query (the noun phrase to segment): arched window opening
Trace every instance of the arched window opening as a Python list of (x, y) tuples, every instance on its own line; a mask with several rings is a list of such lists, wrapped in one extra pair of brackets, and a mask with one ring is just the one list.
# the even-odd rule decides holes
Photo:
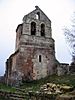
[(45, 25), (43, 24), (41, 24), (41, 36), (45, 36)]
[(38, 15), (36, 13), (36, 19), (39, 19)]
[(35, 22), (31, 22), (31, 35), (35, 35), (36, 33), (36, 23)]
[(40, 12), (37, 12), (36, 17), (36, 19), (40, 19)]

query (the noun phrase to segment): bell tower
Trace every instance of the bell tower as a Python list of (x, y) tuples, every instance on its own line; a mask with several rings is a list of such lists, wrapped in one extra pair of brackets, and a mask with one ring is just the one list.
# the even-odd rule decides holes
[[(17, 83), (19, 79), (20, 80), (26, 80), (24, 81), (31, 80), (36, 80), (42, 78), (43, 78), (54, 73), (55, 72), (54, 70), (55, 60), (56, 62), (55, 53), (55, 48), (54, 39), (52, 37), (51, 25), (51, 21), (45, 14), (38, 6), (34, 7), (37, 8), (31, 12), (23, 17), (23, 23), (19, 25), (18, 26), (16, 30), (16, 45), (15, 52), (11, 57), (12, 61), (11, 68), (12, 66), (11, 71), (12, 69), (11, 74), (10, 80), (12, 76), (13, 78), (14, 76), (14, 80), (17, 75)], [(10, 58), (9, 59), (10, 61)]]

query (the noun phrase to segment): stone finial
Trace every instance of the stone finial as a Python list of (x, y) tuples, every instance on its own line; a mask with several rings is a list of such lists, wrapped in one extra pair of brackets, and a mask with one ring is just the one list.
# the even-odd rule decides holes
[(37, 6), (34, 7), (37, 9), (39, 9), (39, 7)]

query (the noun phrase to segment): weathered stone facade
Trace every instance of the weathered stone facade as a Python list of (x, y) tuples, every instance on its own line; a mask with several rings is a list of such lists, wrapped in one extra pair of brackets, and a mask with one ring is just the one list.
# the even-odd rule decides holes
[(60, 63), (58, 67), (57, 68), (57, 72), (58, 76), (68, 74), (70, 74), (69, 69), (69, 64), (65, 63)]
[(30, 13), (24, 16), (23, 19), (23, 23), (19, 25), (18, 26), (16, 30), (16, 44), (15, 53), (10, 56), (6, 63), (6, 71), (5, 75), (6, 83), (12, 85), (18, 85), (22, 80), (29, 81), (35, 80), (46, 77), (47, 76), (52, 74), (56, 74), (57, 73), (57, 69), (58, 63), (55, 57), (55, 46), (54, 39), (52, 37), (51, 22), (50, 20), (38, 6), (36, 6), (36, 9)]

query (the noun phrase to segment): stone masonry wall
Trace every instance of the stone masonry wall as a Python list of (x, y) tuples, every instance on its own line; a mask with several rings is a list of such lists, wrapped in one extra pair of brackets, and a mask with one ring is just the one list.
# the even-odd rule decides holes
[[(9, 60), (7, 67), (8, 68), (7, 71), (8, 71), (7, 80), (11, 79), (11, 83), (12, 85), (16, 83), (19, 84), (19, 82), (23, 80), (28, 81), (34, 80), (46, 77), (46, 76), (56, 73), (56, 67), (57, 67), (56, 63), (55, 50), (55, 45), (53, 37), (52, 39), (51, 22), (49, 18), (48, 18), (40, 8), (36, 6), (36, 9), (34, 10), (30, 13), (24, 16), (23, 21), (23, 23), (19, 25), (18, 26), (16, 30), (16, 46), (15, 50), (17, 50), (14, 52), (18, 51), (18, 53), (15, 53), (9, 57), (8, 62)], [(35, 23), (36, 26), (32, 28), (31, 26), (32, 22)], [(32, 29), (34, 30), (34, 29), (36, 30), (35, 34), (31, 34), (32, 32), (34, 33), (34, 31), (31, 31)], [(43, 31), (41, 25), (44, 25), (43, 29)], [(36, 18), (36, 15), (38, 15), (38, 18)], [(44, 29), (44, 31), (42, 34), (42, 30), (43, 32)], [(10, 76), (9, 74), (11, 72)], [(10, 63), (11, 60), (11, 65)], [(10, 70), (9, 72), (9, 68)], [(10, 81), (9, 82), (10, 84)]]
[(69, 64), (64, 63), (60, 63), (60, 64), (57, 68), (57, 73), (59, 76), (62, 75), (69, 74)]
[[(31, 46), (28, 47), (24, 46), (26, 47), (23, 46), (19, 49), (22, 49), (20, 51), (20, 55), (18, 55), (17, 60), (17, 64), (16, 62), (17, 67), (16, 65), (18, 71), (20, 71), (22, 76), (23, 76), (23, 79), (31, 80), (34, 79), (34, 80), (42, 78), (46, 76), (48, 75), (46, 74), (52, 74), (52, 68), (54, 65), (54, 61), (55, 59), (53, 55), (51, 54), (50, 49), (46, 48), (42, 48), (30, 47)], [(41, 55), (41, 62), (39, 62), (39, 55)]]

